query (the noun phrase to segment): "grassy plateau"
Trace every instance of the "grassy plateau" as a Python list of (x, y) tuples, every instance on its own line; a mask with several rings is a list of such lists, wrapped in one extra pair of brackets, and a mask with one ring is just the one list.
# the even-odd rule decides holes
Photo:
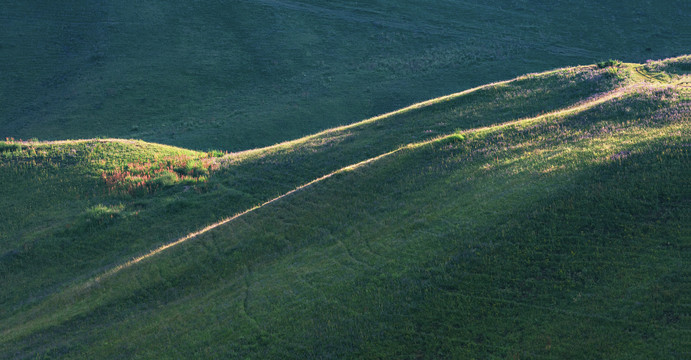
[[(0, 145), (0, 359), (61, 358), (401, 358), (534, 358), (689, 359), (691, 349), (691, 55), (640, 64), (614, 61), (529, 74), (437, 98), (368, 119), (266, 147), (233, 152), (226, 148), (190, 135), (176, 140), (200, 151), (136, 140), (112, 139), (21, 141), (9, 138)], [(299, 2), (238, 1), (238, 7), (267, 10), (283, 5), (297, 14), (281, 21), (299, 21), (303, 13), (386, 29), (454, 37), (454, 27), (426, 25), (412, 30), (388, 15), (408, 6), (370, 14), (342, 1), (320, 6)], [(147, 127), (132, 135), (176, 144), (165, 130), (146, 137)], [(334, 125), (367, 113), (360, 109), (321, 125)], [(296, 133), (317, 130), (307, 121)], [(125, 135), (113, 121), (113, 136)], [(214, 132), (224, 136), (224, 125)]]

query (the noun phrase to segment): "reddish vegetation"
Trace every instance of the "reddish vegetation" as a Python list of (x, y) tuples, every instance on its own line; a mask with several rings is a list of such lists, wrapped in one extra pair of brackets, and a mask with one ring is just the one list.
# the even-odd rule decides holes
[(116, 193), (125, 193), (133, 195), (140, 193), (150, 193), (163, 187), (180, 183), (193, 184), (206, 181), (210, 173), (219, 167), (214, 158), (196, 158), (186, 155), (176, 155), (144, 163), (129, 163), (120, 169), (102, 172), (101, 177), (106, 183), (110, 191)]

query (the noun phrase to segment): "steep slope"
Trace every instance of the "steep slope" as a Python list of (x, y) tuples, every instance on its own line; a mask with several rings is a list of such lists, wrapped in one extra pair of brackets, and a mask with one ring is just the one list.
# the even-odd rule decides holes
[[(40, 264), (54, 257), (90, 256), (82, 243), (63, 255), (33, 250), (2, 258), (4, 286), (15, 296), (4, 294), (0, 349), (8, 357), (33, 357), (38, 354), (68, 357), (292, 356), (296, 358), (357, 356), (382, 357), (498, 356), (549, 357), (685, 357), (688, 346), (688, 274), (689, 216), (689, 95), (678, 75), (688, 71), (688, 57), (648, 65), (643, 75), (666, 74), (666, 83), (640, 76), (633, 65), (602, 69), (568, 70), (516, 80), (538, 84), (556, 74), (622, 74), (611, 91), (583, 101), (587, 92), (569, 99), (570, 92), (553, 92), (556, 113), (539, 116), (528, 107), (511, 114), (511, 99), (503, 83), (393, 115), (275, 147), (221, 158), (231, 164), (212, 173), (208, 185), (240, 184), (245, 175), (250, 203), (367, 159), (384, 154), (371, 162), (339, 172), (305, 189), (260, 208), (206, 234), (94, 282), (93, 277), (110, 269), (102, 265), (123, 257), (112, 255), (136, 249), (133, 245), (102, 251), (100, 261), (76, 260), (64, 274), (44, 274)], [(103, 246), (98, 233), (115, 234), (134, 225), (123, 217), (88, 231), (69, 233), (63, 241), (49, 236), (36, 244), (59, 240), (59, 250), (85, 235), (95, 236), (94, 246)], [(157, 205), (184, 185), (176, 185), (130, 201), (150, 203), (141, 213), (160, 214)], [(160, 221), (169, 226), (196, 210), (191, 206)], [(183, 192), (198, 201), (220, 196), (220, 189), (205, 193)], [(457, 120), (436, 134), (425, 131), (441, 119)], [(43, 273), (43, 280), (23, 289), (32, 274)], [(265, 172), (282, 183), (256, 181)], [(608, 77), (588, 76), (585, 84), (600, 83)], [(524, 87), (516, 94), (544, 94)], [(139, 240), (141, 250), (154, 241)], [(145, 240), (145, 228), (133, 228)]]
[(347, 0), (254, 0), (216, 1), (152, 0), (134, 6), (130, 1), (34, 0), (3, 4), (0, 13), (0, 135), (26, 139), (36, 137), (42, 140), (102, 136), (141, 139), (202, 150), (219, 149), (234, 151), (268, 145), (348, 123), (462, 89), (546, 69), (591, 63), (612, 57), (637, 62), (685, 53), (691, 40), (691, 7), (687, 0), (668, 0), (652, 4), (643, 0), (629, 0), (624, 7), (619, 2), (590, 0), (578, 2), (502, 0), (489, 3), (473, 1), (442, 1), (431, 4), (417, 0), (385, 0), (362, 2)]

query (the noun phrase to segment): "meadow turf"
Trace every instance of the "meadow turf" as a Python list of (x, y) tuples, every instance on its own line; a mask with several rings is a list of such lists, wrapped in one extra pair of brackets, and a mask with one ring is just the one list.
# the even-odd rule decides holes
[(463, 89), (528, 73), (611, 59), (636, 62), (686, 54), (691, 40), (691, 6), (688, 0), (642, 1), (554, 1), (550, 0), (454, 1), (251, 0), (213, 1), (152, 0), (138, 5), (122, 0), (104, 2), (79, 0), (30, 0), (3, 4), (0, 13), (0, 136), (40, 140), (104, 137), (132, 138), (206, 151), (212, 149), (235, 151), (270, 145), (359, 120)]
[[(629, 67), (602, 69), (583, 66), (523, 77), (507, 82), (432, 101), (427, 105), (325, 132), (276, 146), (228, 155), (218, 160), (219, 168), (211, 178), (192, 187), (182, 184), (172, 187), (158, 187), (150, 194), (136, 187), (131, 195), (116, 188), (114, 192), (102, 175), (118, 172), (167, 157), (185, 155), (198, 159), (209, 154), (139, 142), (107, 141), (66, 142), (55, 144), (23, 143), (24, 151), (3, 153), (2, 182), (10, 184), (3, 188), (4, 218), (1, 235), (5, 269), (11, 269), (3, 278), (12, 290), (0, 294), (1, 299), (13, 298), (12, 305), (21, 299), (30, 299), (79, 274), (91, 274), (107, 265), (124, 261), (132, 255), (193, 231), (204, 225), (238, 213), (328, 173), (396, 149), (413, 142), (427, 140), (458, 130), (490, 125), (533, 116), (561, 108), (634, 81), (635, 72)], [(118, 209), (117, 214), (98, 211), (104, 207)], [(0, 313), (14, 311), (12, 306), (1, 308)], [(106, 218), (94, 220), (94, 212)]]
[[(0, 144), (1, 183), (16, 184), (2, 190), (3, 213), (0, 260), (0, 355), (5, 358), (479, 358), (687, 358), (691, 326), (689, 253), (691, 241), (690, 132), (689, 56), (644, 64), (615, 63), (603, 68), (593, 65), (530, 75), (432, 101), (397, 112), (270, 147), (235, 153), (199, 152), (138, 141), (100, 140), (49, 143), (8, 141)], [(261, 204), (316, 179), (322, 180), (131, 266), (116, 266), (206, 225)]]

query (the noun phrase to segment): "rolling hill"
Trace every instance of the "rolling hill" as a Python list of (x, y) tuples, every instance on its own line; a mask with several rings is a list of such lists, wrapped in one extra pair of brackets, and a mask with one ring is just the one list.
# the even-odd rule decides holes
[(526, 75), (423, 102), (390, 113), (267, 147), (233, 153), (203, 152), (133, 140), (98, 139), (33, 142), (10, 140), (0, 143), (0, 205), (3, 209), (0, 237), (0, 355), (5, 358), (659, 358), (685, 358), (691, 355), (691, 287), (688, 283), (691, 236), (691, 198), (689, 148), (691, 141), (691, 56), (639, 64), (611, 62)]
[(0, 135), (23, 139), (57, 140), (71, 138), (111, 137), (137, 139), (201, 150), (217, 149), (235, 151), (271, 145), (394, 110), (416, 102), (519, 75), (615, 58), (635, 63), (685, 54), (691, 41), (691, 4), (686, 0), (644, 1), (551, 1), (542, 0), (460, 1), (246, 0), (216, 1), (151, 0), (139, 5), (129, 1), (27, 0), (4, 3), (0, 10)]

